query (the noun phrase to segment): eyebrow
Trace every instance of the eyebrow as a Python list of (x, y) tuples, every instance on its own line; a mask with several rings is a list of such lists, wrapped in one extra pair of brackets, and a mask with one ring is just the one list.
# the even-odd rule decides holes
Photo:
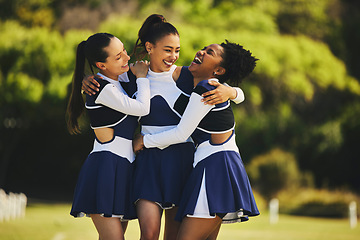
[(121, 55), (122, 51), (123, 53), (125, 49), (124, 47), (118, 54), (115, 55), (117, 56)]
[[(164, 46), (165, 48), (169, 48), (173, 49), (175, 47), (169, 46)], [(175, 49), (180, 49), (180, 47), (176, 47)]]

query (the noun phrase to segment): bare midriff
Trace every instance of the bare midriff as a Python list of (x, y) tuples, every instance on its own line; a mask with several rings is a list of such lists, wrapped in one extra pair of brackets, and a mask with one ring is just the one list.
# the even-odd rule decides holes
[(94, 129), (94, 133), (95, 133), (97, 139), (102, 143), (107, 142), (113, 139), (114, 133), (114, 129), (110, 128), (100, 128), (98, 129)]
[(230, 137), (232, 133), (232, 131), (229, 131), (229, 132), (218, 134), (211, 134), (211, 143), (216, 144), (221, 144), (225, 142)]

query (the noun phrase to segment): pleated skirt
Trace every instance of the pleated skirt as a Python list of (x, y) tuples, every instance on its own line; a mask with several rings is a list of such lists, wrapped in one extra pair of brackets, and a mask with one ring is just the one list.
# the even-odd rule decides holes
[[(259, 213), (248, 177), (239, 153), (239, 151), (227, 150), (225, 146), (224, 150), (214, 152), (197, 163), (191, 174), (184, 190), (179, 209), (177, 213), (176, 220), (181, 221), (184, 216), (206, 218), (214, 218), (216, 215), (223, 216), (223, 223), (227, 223), (247, 221), (249, 216), (257, 216)], [(211, 152), (211, 144), (200, 145), (197, 150), (197, 154), (202, 152), (206, 153)], [(235, 136), (233, 135), (230, 140), (233, 146), (235, 143)]]
[(92, 152), (88, 157), (84, 163), (79, 174), (77, 184), (75, 189), (72, 207), (70, 214), (75, 217), (79, 217), (91, 214), (100, 214), (106, 217), (118, 217), (124, 220), (136, 219), (136, 213), (135, 206), (131, 199), (131, 194), (133, 171), (133, 164), (126, 159), (108, 151), (101, 151), (99, 152)]
[(183, 189), (192, 169), (192, 165), (194, 157), (194, 145), (190, 142), (189, 142), (172, 145), (162, 150), (155, 148), (144, 149), (137, 155), (135, 160), (133, 200), (135, 203), (140, 199), (148, 200), (156, 203), (164, 209), (171, 208), (179, 204)]

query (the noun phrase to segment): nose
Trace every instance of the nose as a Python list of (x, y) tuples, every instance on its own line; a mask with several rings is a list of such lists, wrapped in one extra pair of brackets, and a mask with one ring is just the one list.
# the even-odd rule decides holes
[(179, 53), (175, 52), (172, 52), (170, 57), (171, 57), (172, 60), (174, 60), (178, 58), (179, 57)]
[(128, 55), (126, 51), (124, 51), (125, 56), (127, 60), (130, 60), (130, 56)]

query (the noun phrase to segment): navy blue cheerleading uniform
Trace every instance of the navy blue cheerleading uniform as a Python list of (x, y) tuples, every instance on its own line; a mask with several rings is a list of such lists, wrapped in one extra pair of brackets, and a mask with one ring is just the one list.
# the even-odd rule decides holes
[[(176, 218), (177, 220), (181, 221), (183, 217), (213, 218), (217, 215), (221, 216), (224, 223), (247, 221), (249, 216), (253, 216), (260, 215), (252, 192), (251, 186), (236, 143), (234, 130), (235, 122), (232, 110), (229, 101), (214, 106), (208, 105), (204, 105), (201, 101), (201, 94), (207, 91), (214, 89), (214, 87), (208, 84), (208, 80), (204, 80), (199, 83), (193, 91), (190, 98), (189, 103), (177, 127), (162, 133), (154, 134), (149, 134), (144, 136), (144, 144), (146, 148), (159, 147), (164, 147), (182, 141), (191, 135), (197, 147), (194, 157), (193, 165), (193, 169), (185, 187)], [(223, 143), (219, 144), (215, 144), (211, 142), (211, 134), (223, 133), (233, 131), (231, 136)]]
[(149, 81), (145, 78), (136, 78), (130, 71), (119, 76), (119, 82), (100, 74), (104, 79), (96, 79), (100, 85), (100, 90), (93, 96), (86, 95), (86, 108), (89, 116), (92, 129), (105, 128), (105, 127), (114, 129), (114, 138), (107, 142), (101, 142), (95, 137), (93, 149), (82, 166), (75, 189), (72, 207), (70, 214), (75, 217), (79, 217), (91, 214), (100, 214), (105, 217), (118, 217), (123, 220), (127, 220), (136, 218), (136, 210), (131, 198), (132, 179), (134, 166), (133, 162), (135, 158), (132, 147), (132, 141), (134, 132), (138, 125), (137, 116), (148, 114), (150, 105), (150, 98)]
[[(156, 203), (165, 210), (179, 204), (183, 188), (191, 172), (195, 147), (190, 137), (178, 143), (164, 148), (146, 148), (137, 154), (135, 163), (134, 180), (134, 202), (140, 199), (145, 199)], [(173, 65), (170, 71), (158, 73), (149, 70), (147, 77), (150, 81), (151, 101), (150, 113), (140, 119), (142, 134), (153, 134), (168, 130), (176, 126), (179, 122), (188, 102), (191, 93), (193, 88), (193, 77), (187, 67), (182, 67), (181, 74), (176, 82), (173, 80), (172, 75), (177, 66)]]

